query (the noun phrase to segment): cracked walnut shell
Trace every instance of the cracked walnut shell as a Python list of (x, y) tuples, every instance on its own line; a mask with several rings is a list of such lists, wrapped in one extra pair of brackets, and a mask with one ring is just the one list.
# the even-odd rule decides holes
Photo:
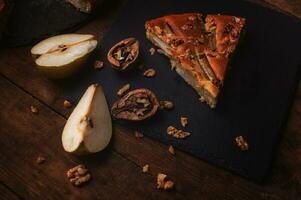
[(130, 68), (135, 64), (138, 59), (139, 53), (139, 42), (137, 39), (133, 38), (128, 38), (119, 42), (112, 47), (109, 51), (107, 55), (107, 60), (111, 63), (113, 68), (122, 71), (126, 70)]
[(120, 99), (114, 103), (111, 109), (111, 112), (114, 118), (135, 121), (139, 121), (147, 119), (154, 115), (157, 111), (159, 106), (159, 103), (156, 97), (153, 92), (147, 89), (145, 89), (141, 88), (141, 89), (132, 90)]

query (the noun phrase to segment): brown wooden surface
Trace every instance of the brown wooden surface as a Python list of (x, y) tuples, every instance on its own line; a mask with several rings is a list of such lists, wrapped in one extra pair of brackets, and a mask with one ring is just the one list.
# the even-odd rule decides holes
[[(179, 151), (173, 156), (168, 153), (167, 146), (148, 138), (136, 139), (131, 131), (118, 125), (114, 125), (114, 135), (112, 143), (104, 152), (86, 157), (77, 157), (65, 153), (61, 144), (61, 132), (65, 122), (71, 111), (63, 108), (63, 98), (58, 86), (46, 79), (37, 72), (32, 62), (29, 52), (32, 46), (0, 50), (0, 92), (0, 107), (1, 111), (0, 124), (1, 135), (0, 142), (0, 199), (142, 199), (297, 199), (301, 199), (301, 83), (299, 87), (290, 114), (287, 126), (283, 132), (283, 137), (270, 173), (264, 183), (256, 183), (252, 182)], [(121, 7), (108, 5), (96, 19), (80, 29), (78, 33), (89, 33), (96, 34), (101, 37), (110, 25)], [(83, 162), (90, 170), (93, 178), (90, 183), (81, 188), (76, 188), (70, 185), (66, 177), (66, 169)], [(301, 18), (301, 2), (297, 0), (265, 0), (269, 3), (258, 0), (254, 0), (254, 2), (278, 9)], [(156, 176), (157, 172), (165, 172), (176, 184), (176, 190), (172, 192), (160, 191), (156, 189)], [(46, 158), (45, 164), (37, 165), (35, 161), (40, 154)], [(36, 105), (40, 111), (37, 116), (30, 112), (30, 105)], [(150, 164), (150, 174), (143, 174), (141, 167), (146, 164)]]

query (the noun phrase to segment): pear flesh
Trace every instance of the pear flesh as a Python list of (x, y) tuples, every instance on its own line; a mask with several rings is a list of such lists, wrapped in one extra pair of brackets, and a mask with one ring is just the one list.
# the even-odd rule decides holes
[(71, 114), (65, 125), (62, 135), (62, 140), (63, 148), (68, 152), (78, 154), (87, 154), (94, 153), (98, 152), (102, 150), (109, 144), (112, 134), (112, 125), (111, 118), (109, 110), (102, 88), (98, 84), (90, 85)]
[(34, 59), (38, 69), (49, 78), (64, 78), (76, 72), (84, 63), (90, 54), (97, 46), (97, 41), (94, 35), (86, 34), (63, 34), (46, 39), (42, 41), (37, 44), (31, 49), (31, 53)]

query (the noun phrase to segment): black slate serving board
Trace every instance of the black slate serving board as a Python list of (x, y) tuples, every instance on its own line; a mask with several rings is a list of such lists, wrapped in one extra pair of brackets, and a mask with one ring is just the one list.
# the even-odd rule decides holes
[[(149, 0), (145, 1), (137, 0), (130, 0), (125, 8), (104, 38), (95, 56), (90, 60), (88, 72), (80, 74), (65, 90), (66, 97), (72, 100), (77, 101), (89, 84), (97, 82), (103, 86), (110, 106), (117, 100), (116, 91), (126, 83), (131, 83), (132, 89), (144, 87), (153, 90), (159, 99), (168, 99), (174, 102), (176, 108), (171, 111), (161, 111), (150, 120), (140, 123), (131, 123), (119, 121), (113, 123), (121, 123), (131, 128), (141, 130), (144, 134), (189, 153), (195, 156), (249, 178), (261, 181), (268, 171), (276, 148), (279, 141), (281, 130), (285, 122), (294, 91), (299, 79), (299, 73), (301, 57), (299, 48), (301, 44), (301, 23), (297, 19), (254, 4), (239, 0), (226, 1), (222, 0), (163, 0)], [(228, 76), (216, 109), (212, 110), (207, 105), (200, 102), (196, 93), (183, 79), (170, 69), (170, 63), (165, 56), (158, 54), (151, 56), (148, 51), (152, 44), (145, 38), (144, 22), (150, 19), (173, 13), (184, 13), (186, 12), (217, 13), (241, 16), (247, 18), (247, 28), (244, 42), (232, 63), (232, 68)], [(112, 69), (106, 59), (106, 53), (112, 45), (122, 39), (133, 36), (141, 41), (141, 60), (145, 69), (152, 67), (156, 68), (157, 74), (155, 78), (146, 78), (142, 76), (143, 70), (134, 70), (129, 72), (121, 73)], [(180, 128), (179, 116), (188, 116), (189, 124), (186, 130), (193, 134), (185, 140), (179, 140), (168, 137), (165, 130), (170, 124)], [(250, 147), (249, 151), (242, 152), (236, 147), (234, 138), (241, 134), (248, 142)], [(91, 67), (92, 59), (99, 59), (99, 54), (105, 63), (105, 68), (98, 72)]]

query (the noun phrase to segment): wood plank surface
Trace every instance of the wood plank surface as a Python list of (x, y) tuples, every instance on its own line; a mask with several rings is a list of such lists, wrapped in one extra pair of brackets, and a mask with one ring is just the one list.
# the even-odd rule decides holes
[[(63, 126), (72, 109), (68, 110), (63, 108), (63, 98), (58, 85), (44, 78), (36, 71), (29, 54), (30, 47), (4, 49), (0, 51), (0, 71), (2, 75), (0, 82), (0, 87), (3, 94), (0, 97), (1, 118), (0, 153), (0, 181), (4, 184), (0, 188), (7, 195), (29, 199), (59, 199), (191, 199), (300, 199), (301, 193), (301, 83), (299, 86), (282, 141), (270, 174), (264, 183), (254, 183), (179, 151), (173, 156), (167, 152), (167, 146), (146, 137), (138, 140), (134, 136), (132, 131), (120, 126), (115, 126), (114, 137), (111, 145), (105, 152), (84, 158), (72, 156), (65, 153), (61, 146), (60, 135)], [(107, 8), (92, 22), (82, 28), (77, 32), (84, 33), (90, 33), (102, 36), (112, 22), (121, 6), (115, 6), (111, 9)], [(91, 171), (94, 180), (83, 188), (75, 188), (68, 183), (65, 173), (67, 169), (79, 163), (85, 163)], [(155, 177), (158, 172), (167, 173), (176, 183), (176, 192), (163, 192), (156, 189)], [(265, 0), (276, 5), (282, 5), (281, 9), (301, 17), (301, 7), (297, 1)], [(35, 158), (41, 154), (46, 157), (46, 162), (40, 166), (35, 163)], [(141, 167), (146, 164), (150, 164), (151, 173), (146, 175), (141, 173)], [(40, 110), (39, 115), (33, 115), (29, 109), (30, 105), (37, 105)], [(4, 197), (0, 197), (0, 199), (10, 199), (10, 196)]]

